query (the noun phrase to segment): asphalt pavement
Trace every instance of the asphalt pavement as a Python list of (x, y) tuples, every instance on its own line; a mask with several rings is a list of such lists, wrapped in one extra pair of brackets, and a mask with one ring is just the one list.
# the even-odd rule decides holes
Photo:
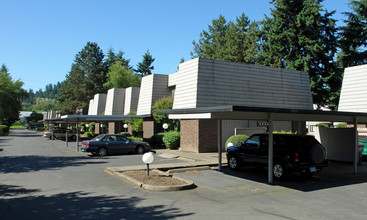
[[(166, 192), (150, 192), (137, 188), (130, 183), (109, 174), (105, 170), (110, 167), (127, 167), (142, 166), (141, 155), (117, 155), (100, 158), (81, 152), (77, 152), (71, 143), (67, 148), (62, 140), (51, 141), (42, 137), (40, 132), (21, 130), (12, 130), (9, 136), (0, 137), (0, 219), (165, 219), (326, 219), (365, 219), (367, 214), (367, 170), (364, 165), (360, 166), (358, 174), (352, 174), (352, 165), (334, 164), (309, 180), (295, 178), (282, 182), (267, 184), (267, 171), (246, 167), (237, 172), (231, 171), (224, 167), (221, 172), (216, 169), (192, 170), (173, 174), (191, 181), (196, 184), (196, 188), (184, 191)], [(214, 161), (218, 159), (216, 154), (191, 154), (186, 152), (158, 150), (154, 160), (155, 164), (173, 164), (203, 162), (205, 157)]]

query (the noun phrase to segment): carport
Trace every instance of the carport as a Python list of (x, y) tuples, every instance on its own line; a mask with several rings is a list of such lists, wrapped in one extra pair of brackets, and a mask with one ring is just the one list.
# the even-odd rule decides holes
[(243, 106), (225, 105), (227, 106), (206, 107), (183, 109), (161, 110), (156, 112), (159, 114), (168, 114), (170, 119), (213, 119), (218, 120), (218, 169), (222, 170), (222, 145), (221, 147), (222, 139), (222, 120), (261, 120), (268, 121), (269, 144), (268, 161), (268, 182), (273, 183), (273, 177), (272, 170), (273, 164), (273, 121), (296, 121), (345, 122), (354, 124), (354, 140), (353, 138), (354, 146), (353, 173), (357, 173), (358, 149), (358, 140), (357, 123), (367, 123), (367, 113), (351, 112), (345, 112), (313, 110), (288, 109), (280, 108), (273, 108), (253, 107)]
[[(61, 124), (66, 124), (67, 128), (69, 124), (76, 124), (77, 135), (76, 136), (76, 151), (79, 151), (79, 142), (80, 142), (79, 138), (80, 134), (79, 123), (84, 122), (116, 122), (129, 120), (133, 118), (143, 118), (148, 117), (145, 115), (64, 115), (59, 118), (55, 119), (49, 119), (45, 120), (45, 122), (49, 122)], [(68, 147), (68, 139), (67, 137), (68, 133), (68, 129), (66, 129), (66, 147)]]

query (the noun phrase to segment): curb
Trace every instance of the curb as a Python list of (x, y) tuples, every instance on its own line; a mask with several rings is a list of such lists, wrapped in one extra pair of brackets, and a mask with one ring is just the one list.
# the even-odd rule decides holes
[[(195, 186), (194, 182), (183, 179), (183, 178), (172, 176), (172, 178), (178, 179), (184, 182), (186, 182), (186, 184), (179, 185), (165, 186), (157, 186), (153, 185), (145, 184), (127, 175), (126, 175), (122, 172), (118, 172), (112, 171), (115, 176), (121, 177), (129, 181), (140, 188), (150, 191), (177, 191), (190, 189), (195, 188)], [(154, 170), (157, 172), (159, 172), (165, 175), (167, 175), (168, 174), (164, 172), (159, 170)]]
[(197, 171), (208, 170), (211, 168), (208, 166), (202, 166), (198, 167), (191, 167), (183, 168), (171, 169), (166, 172), (168, 173), (179, 173), (189, 171)]

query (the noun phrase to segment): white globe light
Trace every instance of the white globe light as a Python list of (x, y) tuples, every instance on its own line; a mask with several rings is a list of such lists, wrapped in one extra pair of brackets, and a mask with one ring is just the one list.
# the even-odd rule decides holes
[(145, 153), (142, 158), (142, 159), (144, 163), (149, 164), (153, 162), (154, 161), (154, 157), (152, 153), (151, 152), (147, 152), (149, 153)]
[(227, 145), (227, 147), (229, 147), (233, 146), (233, 143), (229, 142)]
[(163, 124), (163, 129), (167, 129), (168, 128), (168, 124), (166, 123)]
[(129, 127), (127, 126), (129, 125), (125, 124), (123, 126), (125, 129)]

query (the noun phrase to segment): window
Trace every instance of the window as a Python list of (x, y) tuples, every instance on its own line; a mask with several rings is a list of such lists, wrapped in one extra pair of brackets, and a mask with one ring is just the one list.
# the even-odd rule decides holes
[(255, 148), (259, 148), (260, 144), (260, 136), (254, 136), (252, 137), (248, 139), (247, 139), (246, 143), (246, 147)]

